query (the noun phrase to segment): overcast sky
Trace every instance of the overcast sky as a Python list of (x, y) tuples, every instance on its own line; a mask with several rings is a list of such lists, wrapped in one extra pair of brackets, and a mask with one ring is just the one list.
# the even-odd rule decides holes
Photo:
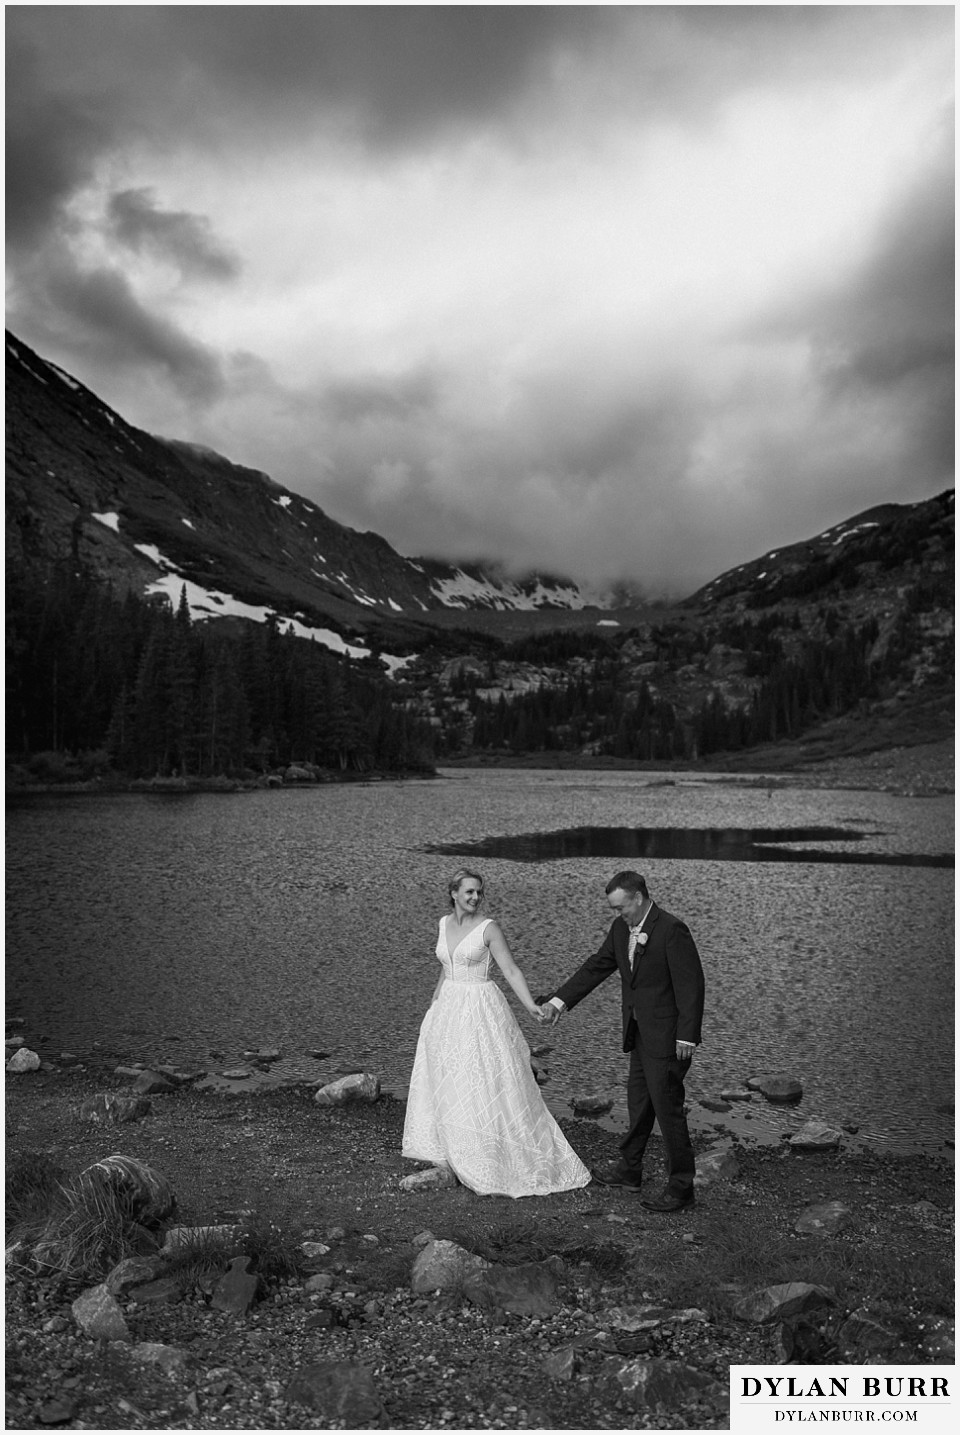
[(404, 554), (489, 558), (600, 582), (627, 577), (655, 593), (683, 593), (767, 549), (805, 538), (875, 503), (917, 501), (953, 484), (953, 6), (7, 7), (8, 326), (142, 428), (207, 444), (306, 495), (343, 523), (381, 533)]

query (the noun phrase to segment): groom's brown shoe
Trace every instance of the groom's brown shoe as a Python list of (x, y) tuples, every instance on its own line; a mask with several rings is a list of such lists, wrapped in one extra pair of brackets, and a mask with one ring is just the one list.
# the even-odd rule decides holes
[(640, 1173), (632, 1170), (619, 1161), (612, 1161), (592, 1169), (593, 1180), (605, 1185), (618, 1187), (634, 1194), (640, 1194), (642, 1178)]

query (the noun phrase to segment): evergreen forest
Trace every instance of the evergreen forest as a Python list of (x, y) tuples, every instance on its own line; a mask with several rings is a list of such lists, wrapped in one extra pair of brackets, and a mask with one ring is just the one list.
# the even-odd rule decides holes
[(281, 632), (277, 623), (243, 624), (239, 634), (222, 621), (193, 624), (183, 592), (175, 614), (166, 600), (117, 595), (107, 583), (61, 566), (43, 582), (13, 579), (7, 583), (7, 752), (42, 779), (111, 771), (133, 778), (165, 777), (204, 778), (250, 776), (298, 763), (342, 771), (429, 771), (433, 769), (432, 731), (396, 700), (381, 672), (333, 655), (324, 646)]

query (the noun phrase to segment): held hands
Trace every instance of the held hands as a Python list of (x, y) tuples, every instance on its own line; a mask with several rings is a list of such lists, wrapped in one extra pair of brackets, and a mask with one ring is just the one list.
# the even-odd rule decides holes
[(541, 1025), (548, 1027), (552, 1027), (559, 1019), (560, 1014), (558, 1008), (554, 1005), (548, 1002), (540, 1006), (538, 1019)]

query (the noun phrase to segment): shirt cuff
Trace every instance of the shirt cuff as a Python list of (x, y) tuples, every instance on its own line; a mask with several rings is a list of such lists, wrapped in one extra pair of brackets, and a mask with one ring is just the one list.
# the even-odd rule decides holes
[(550, 998), (548, 1004), (555, 1006), (561, 1014), (567, 1010), (566, 1004), (558, 997), (555, 996)]

